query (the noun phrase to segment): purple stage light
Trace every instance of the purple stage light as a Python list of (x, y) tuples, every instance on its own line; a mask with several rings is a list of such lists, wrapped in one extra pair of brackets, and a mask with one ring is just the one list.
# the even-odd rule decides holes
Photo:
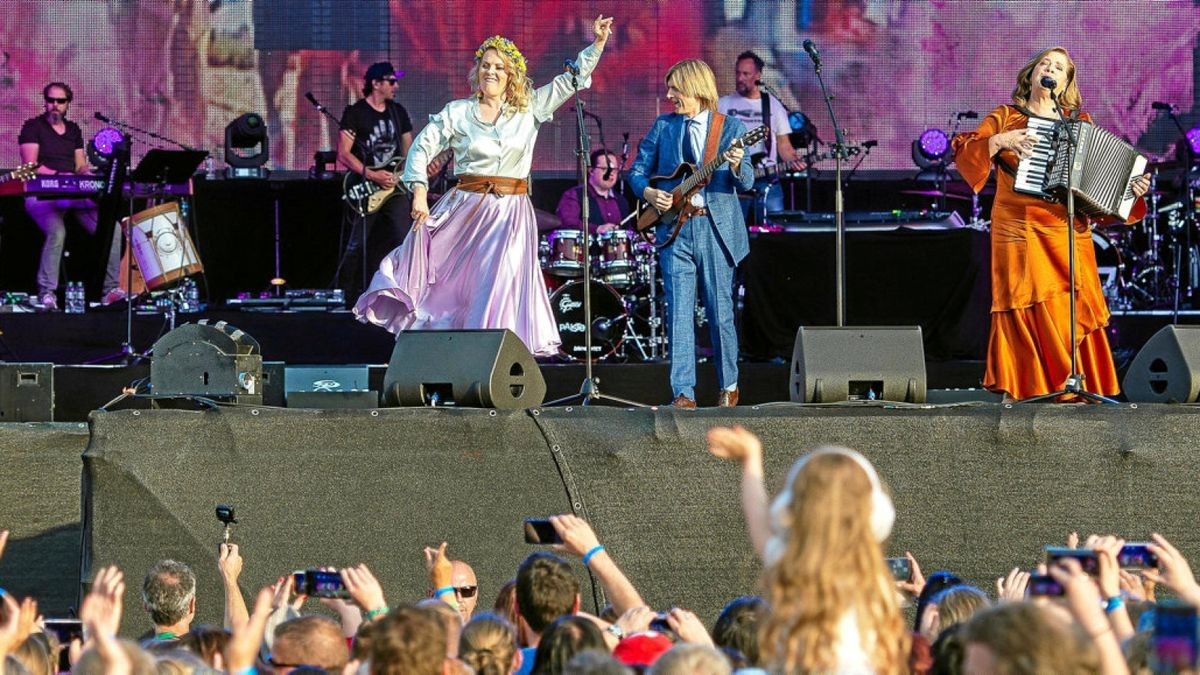
[(93, 143), (97, 151), (102, 155), (107, 156), (111, 156), (117, 146), (125, 140), (124, 134), (117, 129), (110, 127), (106, 127), (97, 132), (93, 139)]
[(1200, 155), (1200, 126), (1197, 126), (1190, 129), (1186, 134), (1187, 139), (1193, 154), (1193, 156)]
[(927, 129), (918, 137), (918, 146), (922, 155), (929, 160), (938, 160), (945, 156), (949, 149), (949, 138), (946, 133), (939, 129)]

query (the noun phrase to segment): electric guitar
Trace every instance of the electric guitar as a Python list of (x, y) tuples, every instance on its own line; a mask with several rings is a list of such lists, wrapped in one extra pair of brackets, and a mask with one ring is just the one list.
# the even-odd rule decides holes
[(10, 171), (0, 174), (0, 184), (15, 180), (25, 181), (33, 178), (36, 174), (36, 169), (39, 163), (33, 162), (28, 162)]
[[(672, 197), (672, 206), (663, 212), (652, 205), (644, 203), (635, 228), (647, 242), (655, 243), (653, 228), (659, 224), (675, 222), (675, 229), (666, 245), (673, 241), (683, 224), (699, 207), (693, 205), (692, 199), (703, 187), (714, 172), (726, 161), (722, 153), (698, 169), (693, 164), (682, 162), (670, 175), (650, 178), (650, 185), (658, 189), (670, 189)], [(731, 147), (743, 147), (757, 143), (765, 138), (767, 133), (766, 127), (757, 127), (732, 142)]]
[[(371, 170), (383, 170), (391, 172), (395, 181), (395, 188), (385, 188), (357, 173), (351, 172), (347, 173), (343, 182), (343, 199), (360, 216), (373, 214), (379, 210), (388, 199), (397, 194), (407, 194), (408, 190), (400, 180), (405, 168), (405, 158), (397, 155), (382, 165), (367, 168)], [(447, 149), (435, 157), (430, 166), (440, 163), (441, 167), (438, 171), (428, 170), (429, 179), (445, 170), (452, 155), (452, 150)]]

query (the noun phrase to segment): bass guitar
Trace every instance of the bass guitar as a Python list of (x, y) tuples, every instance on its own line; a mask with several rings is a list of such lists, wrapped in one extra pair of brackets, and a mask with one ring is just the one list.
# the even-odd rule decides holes
[[(726, 161), (722, 154), (698, 168), (687, 162), (682, 163), (669, 175), (650, 178), (650, 185), (657, 189), (670, 190), (672, 197), (672, 206), (663, 212), (654, 206), (643, 202), (636, 226), (639, 233), (647, 242), (655, 243), (654, 228), (661, 223), (675, 223), (674, 231), (664, 247), (674, 240), (683, 224), (699, 208), (693, 204), (693, 199), (707, 183), (714, 172)], [(743, 147), (757, 143), (765, 138), (767, 133), (766, 127), (757, 127), (732, 142), (731, 147)]]
[[(397, 156), (382, 164), (367, 169), (372, 170), (391, 171), (396, 187), (385, 188), (355, 172), (346, 173), (343, 183), (343, 200), (360, 216), (369, 215), (378, 211), (388, 199), (397, 194), (407, 194), (408, 191), (400, 180), (405, 168), (405, 157)], [(445, 170), (453, 151), (448, 149), (436, 156), (430, 164), (429, 178)], [(432, 170), (437, 165), (439, 170)]]

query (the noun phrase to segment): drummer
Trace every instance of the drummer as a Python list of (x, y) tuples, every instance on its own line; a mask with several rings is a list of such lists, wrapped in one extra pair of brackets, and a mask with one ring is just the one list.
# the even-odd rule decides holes
[[(621, 169), (620, 161), (616, 155), (603, 149), (599, 149), (591, 153), (588, 173), (589, 221), (589, 232), (594, 235), (600, 234), (620, 228), (620, 223), (629, 214), (629, 206), (623, 195), (616, 192), (614, 187), (620, 179)], [(582, 230), (581, 223), (580, 187), (576, 185), (563, 193), (557, 208), (557, 214), (561, 221), (561, 227), (566, 229)]]

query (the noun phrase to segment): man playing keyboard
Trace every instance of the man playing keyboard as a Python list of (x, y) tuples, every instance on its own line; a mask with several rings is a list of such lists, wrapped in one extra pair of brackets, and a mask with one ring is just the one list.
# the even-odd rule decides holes
[[(18, 137), (21, 163), (36, 162), (38, 175), (83, 174), (91, 172), (84, 151), (83, 137), (80, 126), (66, 118), (74, 93), (66, 83), (52, 82), (43, 88), (44, 109), (43, 114), (25, 121)], [(97, 202), (88, 198), (43, 199), (31, 196), (25, 200), (26, 211), (45, 235), (37, 277), (38, 304), (44, 311), (57, 311), (58, 305), (57, 294), (61, 261), (66, 232), (67, 217), (71, 216), (90, 234), (97, 233)], [(113, 228), (103, 288), (103, 304), (110, 304), (124, 297), (124, 292), (119, 288), (120, 228)]]

